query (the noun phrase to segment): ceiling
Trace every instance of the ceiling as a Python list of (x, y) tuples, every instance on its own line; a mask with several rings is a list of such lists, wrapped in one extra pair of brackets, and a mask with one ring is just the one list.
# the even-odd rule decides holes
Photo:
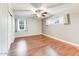
[(13, 3), (12, 6), (13, 10), (15, 10), (15, 14), (21, 15), (19, 14), (23, 15), (27, 15), (34, 14), (33, 10), (34, 11), (38, 9), (46, 9), (49, 14), (54, 14), (64, 11), (73, 7), (78, 7), (79, 5), (79, 4), (75, 3)]
[(48, 8), (52, 8), (57, 6), (63, 3), (14, 3), (13, 5), (12, 3), (13, 9), (20, 10), (28, 10), (33, 8), (37, 8), (35, 9), (43, 7)]
[[(53, 8), (64, 4), (62, 3), (14, 3), (13, 5), (12, 3), (12, 8), (16, 11), (26, 11), (28, 15), (28, 11), (30, 13), (29, 11), (36, 11), (34, 10), (41, 9), (45, 9), (50, 10), (48, 9)], [(31, 12), (31, 13), (32, 13), (33, 12)]]

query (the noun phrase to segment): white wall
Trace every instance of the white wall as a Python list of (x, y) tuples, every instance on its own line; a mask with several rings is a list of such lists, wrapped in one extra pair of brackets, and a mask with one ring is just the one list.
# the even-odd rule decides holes
[(52, 25), (46, 26), (45, 23), (46, 20), (43, 20), (43, 33), (48, 35), (53, 36), (60, 39), (71, 42), (78, 44), (79, 44), (79, 7), (77, 8), (75, 8), (64, 11), (59, 13), (54, 16), (56, 16), (65, 15), (63, 14), (69, 13), (70, 14), (70, 18), (71, 24), (67, 25), (62, 24), (60, 25)]
[[(25, 18), (27, 21), (27, 31), (21, 32), (17, 32), (15, 33), (16, 37), (28, 36), (33, 35), (37, 35), (41, 33), (41, 26), (42, 28), (41, 23), (41, 19), (39, 19), (35, 17), (25, 17)], [(17, 18), (17, 17), (16, 16), (16, 18)]]
[[(14, 35), (13, 35), (14, 31), (13, 30), (14, 30), (13, 25), (15, 25), (13, 24), (13, 20), (10, 18), (9, 13), (11, 11), (9, 10), (9, 5), (7, 3), (2, 3), (2, 4), (0, 3), (0, 55), (7, 55), (8, 51), (10, 47), (10, 45), (14, 39)], [(12, 29), (13, 29), (13, 30)]]
[(1, 37), (0, 41), (1, 39), (0, 44), (1, 42), (0, 49), (0, 53), (7, 53), (8, 49), (8, 40), (7, 33), (8, 35), (7, 30), (8, 32), (7, 28), (8, 30), (7, 25), (7, 15), (8, 11), (7, 13), (8, 8), (7, 10), (7, 4), (0, 4), (0, 9), (1, 7), (0, 12), (1, 12), (0, 15), (1, 13), (0, 19), (1, 17), (0, 22), (0, 33)]
[[(1, 34), (0, 35), (0, 47), (1, 49)], [(1, 22), (1, 11), (0, 12), (0, 24)], [(1, 29), (0, 28), (0, 33), (1, 33)], [(0, 6), (1, 7), (1, 3)], [(1, 28), (1, 24), (0, 26)], [(0, 50), (0, 51), (1, 51), (2, 50)], [(1, 10), (1, 8), (0, 9)]]

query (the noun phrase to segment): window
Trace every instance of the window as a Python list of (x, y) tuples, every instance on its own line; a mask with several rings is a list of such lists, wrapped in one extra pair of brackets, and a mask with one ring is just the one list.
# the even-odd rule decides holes
[(52, 25), (59, 24), (63, 24), (64, 22), (64, 17), (60, 16), (62, 17), (57, 17), (53, 18), (53, 17), (46, 20), (46, 25), (51, 25), (54, 24)]
[(16, 24), (16, 30), (19, 31), (23, 31), (27, 30), (26, 25), (27, 27), (26, 23), (26, 19), (24, 18), (18, 18), (16, 22), (17, 26)]

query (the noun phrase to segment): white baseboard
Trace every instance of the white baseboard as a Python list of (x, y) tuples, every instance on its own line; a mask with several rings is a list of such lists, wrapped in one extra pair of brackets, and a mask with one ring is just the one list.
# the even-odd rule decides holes
[(77, 47), (79, 47), (79, 45), (74, 43), (70, 42), (57, 38), (56, 37), (45, 34), (42, 33), (42, 35), (52, 38), (53, 38), (60, 41), (73, 45)]
[(22, 37), (29, 36), (40, 35), (43, 33), (38, 33), (40, 34), (35, 34), (27, 35), (19, 36), (15, 36), (15, 38)]

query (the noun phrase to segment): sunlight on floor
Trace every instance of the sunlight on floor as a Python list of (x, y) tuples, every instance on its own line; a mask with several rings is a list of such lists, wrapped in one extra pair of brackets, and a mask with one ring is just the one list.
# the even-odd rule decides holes
[(47, 50), (48, 56), (59, 56), (59, 55), (54, 49), (49, 46), (48, 45)]
[(23, 56), (28, 54), (26, 54), (27, 52), (27, 42), (24, 40), (22, 40), (17, 43), (16, 54), (19, 56)]

